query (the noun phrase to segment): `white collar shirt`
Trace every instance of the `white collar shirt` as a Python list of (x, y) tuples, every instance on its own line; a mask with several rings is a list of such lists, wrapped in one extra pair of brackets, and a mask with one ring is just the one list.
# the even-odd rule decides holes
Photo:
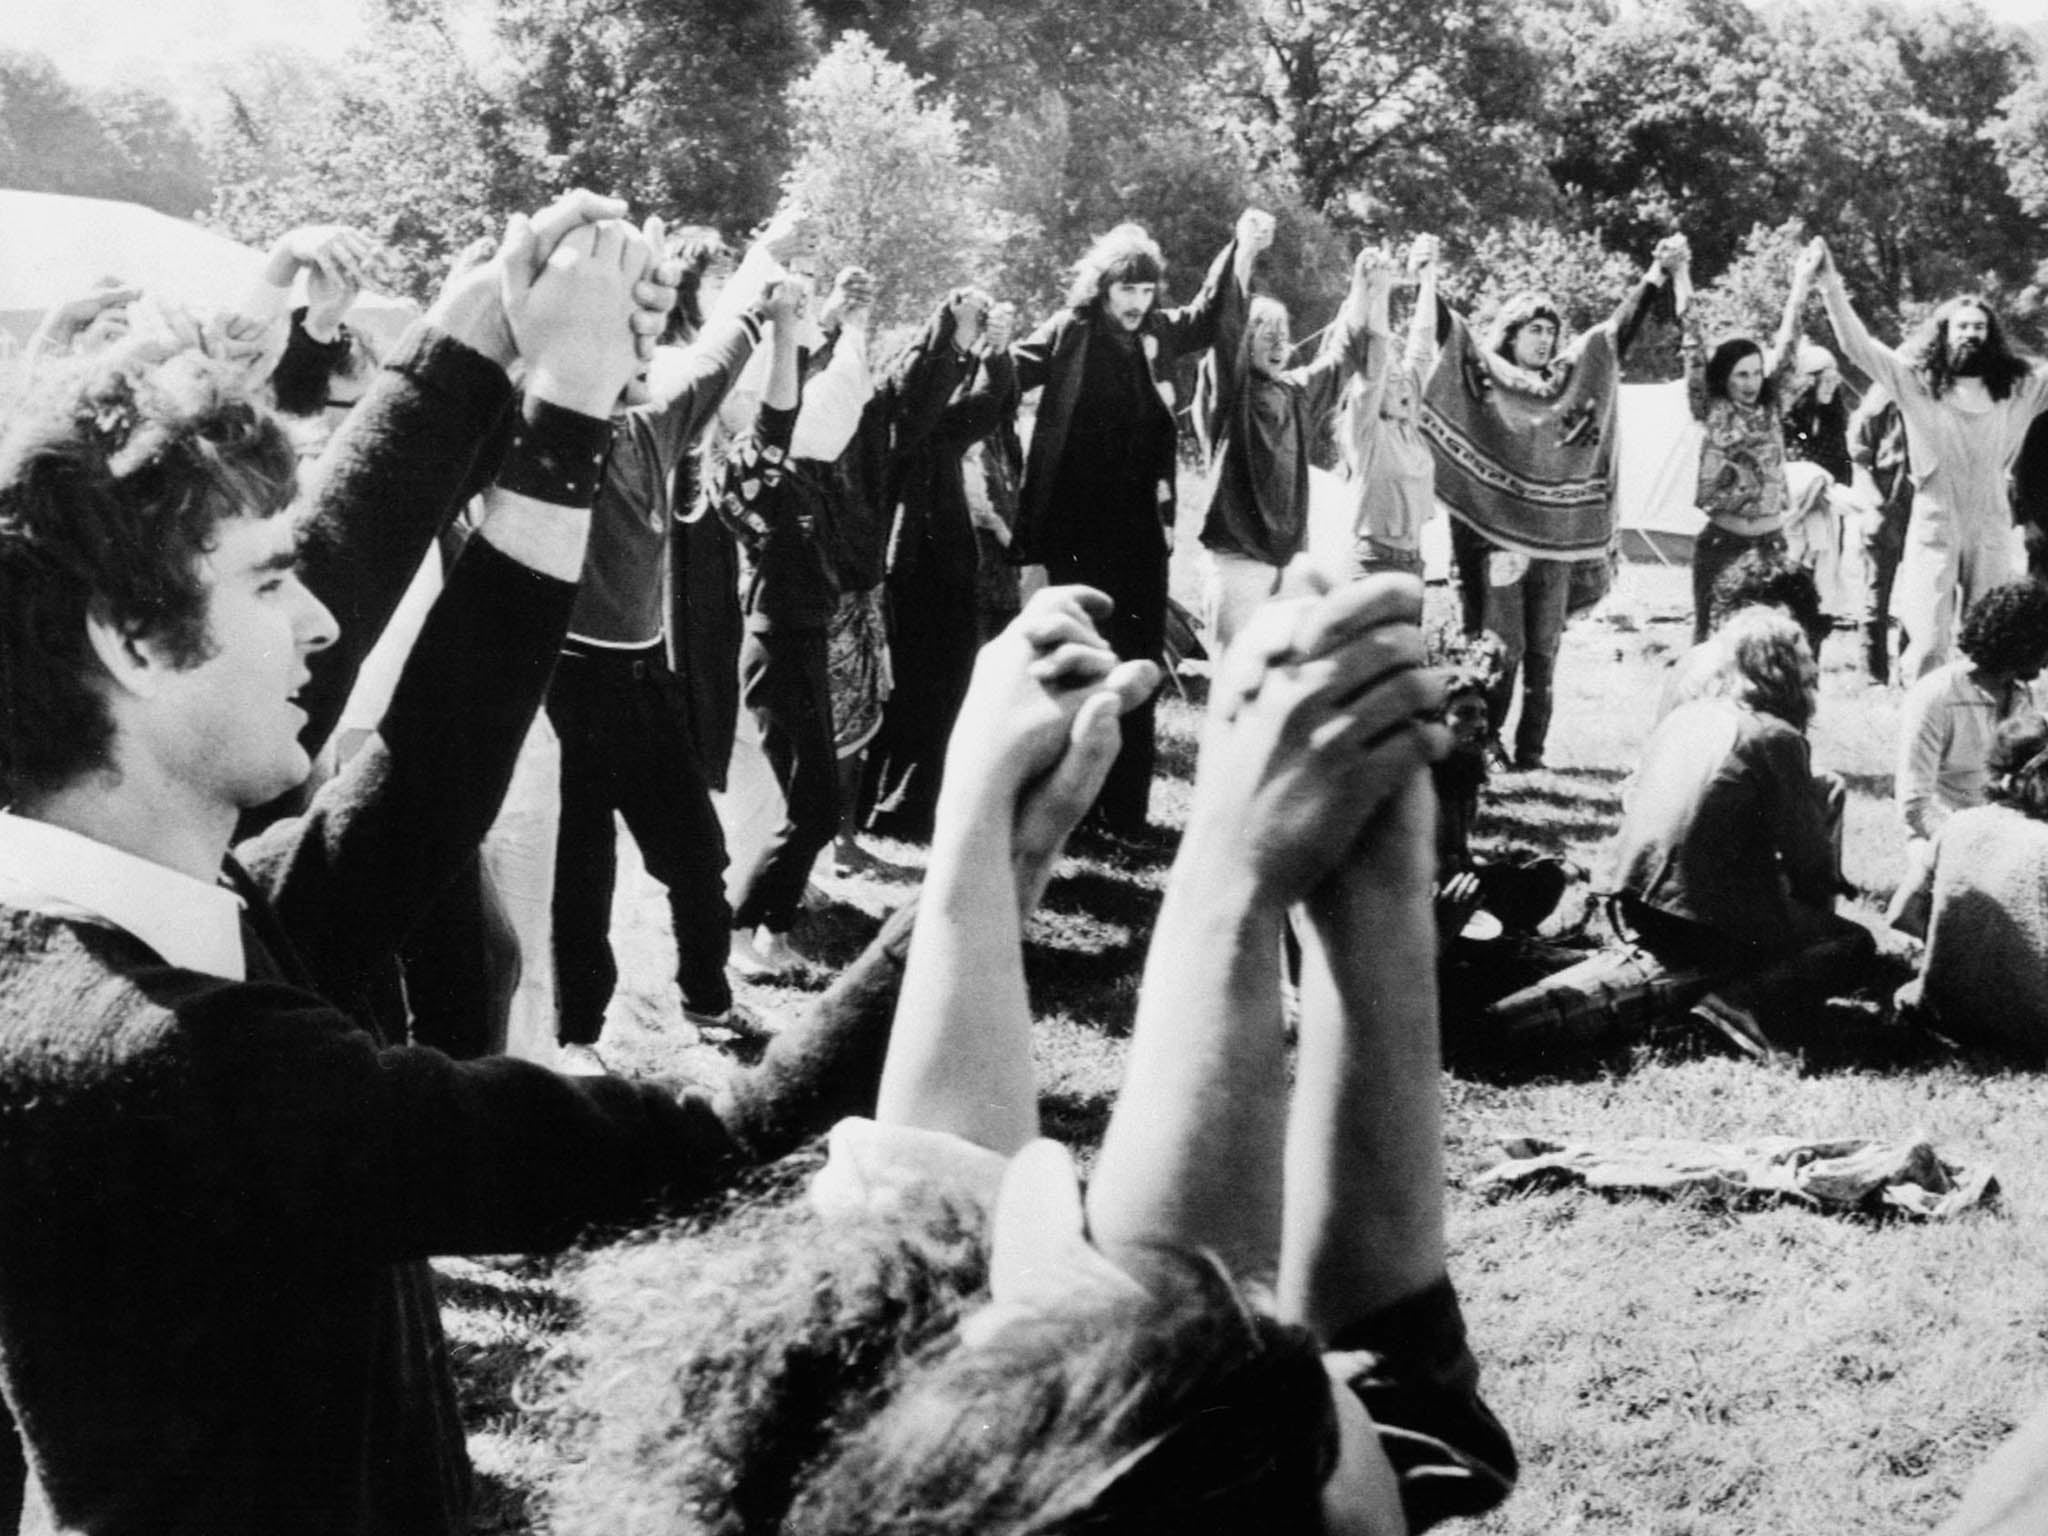
[(246, 963), (240, 925), (242, 898), (222, 885), (211, 884), (70, 831), (0, 810), (0, 904), (61, 918), (121, 929), (141, 941), (172, 965), (231, 980), (246, 980)]

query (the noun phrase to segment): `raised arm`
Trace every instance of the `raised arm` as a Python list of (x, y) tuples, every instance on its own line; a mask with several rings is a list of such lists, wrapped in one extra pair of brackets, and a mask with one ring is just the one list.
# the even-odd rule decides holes
[[(1019, 892), (1018, 818), (1050, 819), (1061, 841), (1093, 799), (1116, 751), (1118, 716), (1151, 692), (1158, 670), (1149, 663), (1119, 663), (1094, 626), (1109, 607), (1102, 595), (1082, 588), (1056, 588), (1036, 594), (1024, 613), (982, 651), (949, 746), (929, 863), (876, 1107), (877, 1121), (948, 1132), (1009, 1156), (1038, 1134), (1037, 1097), (1030, 1055), (1030, 1016), (1023, 975), (1021, 920), (1036, 892), (1040, 862), (1023, 871), (1034, 890)], [(1030, 834), (1035, 845), (1048, 829), (1040, 824)]]
[(243, 849), (246, 861), (317, 974), (329, 980), (385, 959), (493, 821), (565, 632), (609, 433), (608, 410), (637, 364), (633, 302), (657, 242), (615, 223), (581, 228), (558, 244), (542, 277), (508, 302), (529, 367), (521, 416), (497, 481), (486, 494), (486, 515), (422, 628), (374, 742), (317, 796), (308, 814), (280, 823)]
[(1810, 245), (1802, 250), (1795, 264), (1785, 306), (1776, 332), (1765, 354), (1765, 376), (1774, 378), (1793, 357), (1802, 330), (1802, 317), (1819, 264), (1819, 254)]
[(1344, 856), (1366, 820), (1437, 746), (1415, 718), (1428, 709), (1435, 686), (1421, 670), (1421, 587), (1409, 578), (1375, 577), (1318, 597), (1274, 603), (1262, 610), (1225, 659), (1199, 762), (1193, 808), (1155, 928), (1124, 1082), (1089, 1194), (1090, 1227), (1105, 1250), (1211, 1249), (1243, 1277), (1271, 1276), (1278, 1261), (1287, 1083), (1279, 992), (1280, 936), (1286, 907), (1316, 887)]
[(1821, 295), (1832, 327), (1846, 357), (1897, 398), (1903, 398), (1901, 391), (1908, 371), (1892, 350), (1879, 343), (1864, 325), (1850, 301), (1840, 273), (1824, 240), (1817, 237), (1802, 255), (1802, 260), (1811, 259), (1815, 264)]
[(1617, 357), (1625, 358), (1656, 296), (1665, 286), (1681, 262), (1689, 258), (1689, 248), (1682, 236), (1671, 236), (1661, 240), (1642, 276), (1600, 328), (1611, 334)]

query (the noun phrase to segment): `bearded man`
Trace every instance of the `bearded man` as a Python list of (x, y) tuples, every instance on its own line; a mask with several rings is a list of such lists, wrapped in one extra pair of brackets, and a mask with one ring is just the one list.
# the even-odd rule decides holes
[(1980, 596), (2014, 576), (2013, 525), (2006, 494), (2007, 476), (2034, 417), (2048, 407), (2048, 371), (2012, 350), (1988, 301), (1973, 293), (1951, 298), (1896, 352), (1876, 342), (1854, 311), (1825, 242), (1817, 241), (1822, 296), (1844, 353), (1898, 401), (1916, 486), (1891, 605), (1906, 634), (1901, 674), (1910, 683), (1949, 660), (1960, 613)]

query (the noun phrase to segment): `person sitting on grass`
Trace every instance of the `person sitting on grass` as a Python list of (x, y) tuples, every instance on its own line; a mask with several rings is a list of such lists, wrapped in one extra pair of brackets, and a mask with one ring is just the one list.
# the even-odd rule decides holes
[(1818, 673), (1804, 634), (1794, 621), (1769, 609), (1751, 608), (1732, 618), (1716, 639), (1718, 665), (1699, 698), (1677, 708), (1656, 727), (1645, 747), (1614, 846), (1612, 885), (1617, 923), (1657, 959), (1673, 967), (1705, 967), (1718, 977), (1693, 1016), (1751, 1055), (1770, 1051), (1767, 1024), (1797, 982), (1819, 986), (1843, 977), (1873, 951), (1868, 931), (1833, 912), (1840, 863), (1829, 825), (1839, 825), (1841, 810), (1812, 772), (1806, 731), (1818, 701)]
[(2030, 709), (1999, 724), (1988, 753), (1985, 804), (1958, 811), (1940, 825), (1911, 895), (1913, 905), (1927, 912), (1925, 945), (1918, 976), (1897, 995), (1902, 1011), (1919, 1016), (1944, 1034), (2013, 1052), (2036, 1064), (2048, 1059), (2048, 917), (2041, 898), (2048, 885), (2048, 719)]
[(1911, 898), (1922, 885), (1933, 839), (1949, 816), (1985, 802), (1990, 773), (1989, 757), (1995, 735), (2004, 723), (2036, 708), (2030, 685), (2048, 663), (2048, 587), (2029, 578), (1997, 586), (1969, 605), (1956, 639), (1961, 656), (1934, 669), (1910, 685), (1901, 708), (1895, 788), (1897, 810), (1907, 833), (1907, 873), (1887, 915), (1892, 925), (1916, 934), (1924, 932), (1926, 914)]
[[(678, 1287), (672, 1238), (629, 1254), (612, 1286), (585, 1294), (590, 1329), (557, 1407), (583, 1435), (549, 1522), (563, 1536), (699, 1527), (716, 1532), (1407, 1531), (1494, 1506), (1513, 1482), (1514, 1452), (1485, 1404), (1446, 1267), (1434, 969), (1432, 793), (1424, 767), (1445, 745), (1421, 653), (1419, 583), (1390, 575), (1266, 605), (1223, 662), (1189, 816), (1142, 987), (1126, 1079), (1086, 1194), (1064, 1147), (1040, 1138), (1018, 920), (1036, 882), (1015, 857), (1048, 818), (1070, 828), (1105, 773), (1126, 695), (1094, 625), (1107, 606), (1073, 589), (1045, 594), (984, 654), (951, 747), (926, 894), (874, 1119), (838, 1126), (810, 1204), (728, 1258), (719, 1284)], [(1281, 1005), (1280, 932), (1296, 904), (1304, 910), (1303, 1008), (1293, 1098)]]
[(1781, 549), (1761, 547), (1744, 551), (1717, 574), (1708, 600), (1708, 635), (1673, 661), (1660, 694), (1653, 724), (1659, 723), (1681, 704), (1691, 702), (1711, 689), (1724, 664), (1715, 638), (1735, 615), (1751, 607), (1774, 610), (1795, 621), (1806, 637), (1813, 656), (1833, 625), (1821, 608), (1820, 594), (1811, 570), (1789, 559)]

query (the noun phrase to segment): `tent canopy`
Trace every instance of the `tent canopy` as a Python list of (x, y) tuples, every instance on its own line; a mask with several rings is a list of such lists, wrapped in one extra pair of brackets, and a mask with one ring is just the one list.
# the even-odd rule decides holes
[[(132, 203), (14, 190), (0, 190), (0, 327), (18, 343), (26, 341), (49, 308), (87, 292), (103, 277), (114, 278), (153, 296), (202, 314), (238, 305), (260, 276), (267, 255), (200, 226)], [(364, 294), (350, 312), (347, 321), (387, 349), (418, 310), (409, 301)]]

